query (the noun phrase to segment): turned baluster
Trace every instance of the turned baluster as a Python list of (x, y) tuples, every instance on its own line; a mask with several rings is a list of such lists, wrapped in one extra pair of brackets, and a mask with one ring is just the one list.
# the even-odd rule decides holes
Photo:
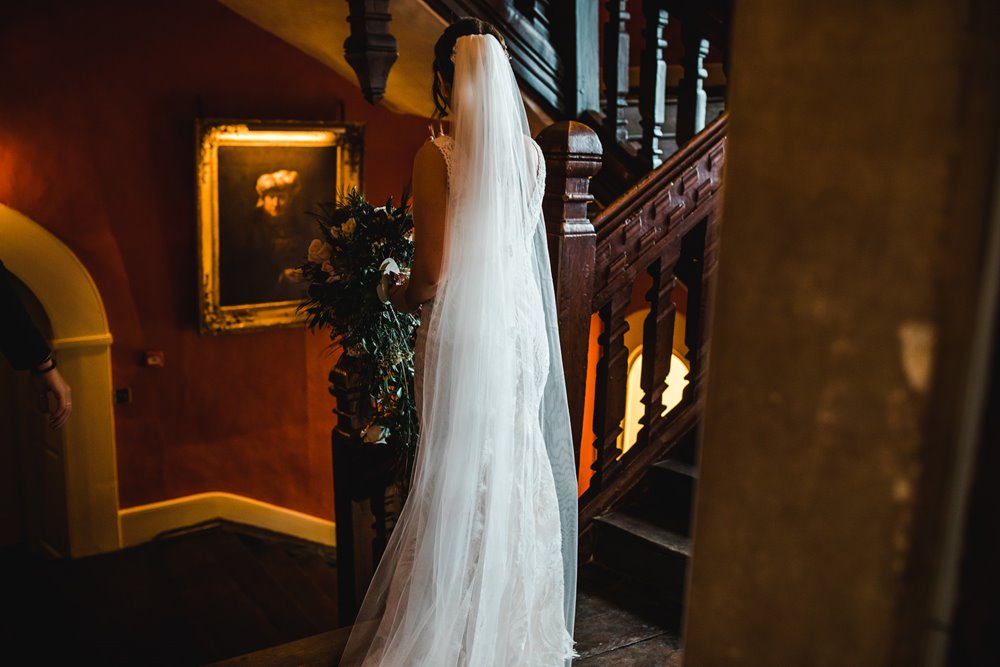
[(544, 153), (547, 173), (543, 206), (557, 309), (562, 358), (578, 465), (582, 432), (590, 322), (592, 309), (596, 238), (594, 228), (587, 216), (587, 206), (593, 199), (589, 192), (589, 180), (601, 167), (602, 145), (595, 132), (585, 125), (575, 121), (562, 121), (544, 129), (536, 138)]
[(515, 0), (513, 4), (516, 9), (530, 21), (534, 20), (537, 9), (537, 0)]
[(628, 140), (625, 114), (627, 103), (626, 97), (629, 86), (629, 34), (626, 27), (630, 16), (626, 8), (626, 0), (609, 0), (608, 4), (609, 20), (605, 26), (603, 71), (606, 94), (606, 104), (604, 125), (607, 136), (620, 143)]
[(704, 82), (708, 75), (703, 63), (709, 52), (709, 42), (686, 25), (682, 25), (681, 33), (684, 52), (682, 57), (683, 77), (679, 83), (678, 94), (677, 126), (676, 133), (678, 147), (682, 146), (705, 127), (707, 102), (707, 94), (704, 88)]
[(685, 241), (690, 247), (689, 253), (693, 261), (689, 262), (686, 270), (693, 289), (688, 291), (688, 316), (687, 323), (690, 339), (696, 342), (693, 347), (689, 345), (688, 357), (691, 367), (688, 375), (691, 391), (698, 392), (707, 372), (707, 363), (711, 325), (710, 319), (712, 312), (710, 302), (713, 293), (717, 270), (718, 237), (721, 223), (721, 205), (717, 204), (708, 213), (706, 219), (691, 231)]
[(643, 394), (644, 413), (640, 420), (640, 429), (636, 437), (636, 446), (640, 447), (649, 442), (663, 411), (662, 402), (666, 379), (671, 367), (673, 352), (673, 334), (675, 322), (675, 306), (670, 296), (676, 283), (675, 267), (680, 255), (680, 245), (675, 243), (666, 249), (665, 253), (648, 267), (647, 272), (652, 278), (652, 284), (646, 295), (650, 308), (644, 322), (640, 384)]
[(689, 368), (686, 378), (688, 382), (684, 389), (683, 398), (684, 402), (696, 400), (699, 392), (699, 387), (705, 371), (703, 363), (706, 350), (704, 320), (708, 305), (707, 300), (709, 296), (705, 279), (705, 258), (706, 222), (702, 221), (683, 237), (681, 248), (681, 257), (677, 265), (676, 274), (687, 288), (687, 305), (685, 329), (685, 342)]
[(597, 366), (594, 407), (594, 424), (596, 459), (592, 466), (594, 473), (591, 483), (591, 488), (601, 489), (612, 480), (620, 466), (617, 459), (621, 451), (616, 443), (622, 431), (621, 423), (625, 413), (628, 364), (628, 350), (624, 341), (624, 335), (630, 328), (625, 318), (631, 295), (629, 290), (621, 290), (613, 294), (609, 300), (598, 312), (604, 329), (597, 339), (603, 353)]
[(640, 89), (639, 106), (642, 130), (642, 140), (638, 155), (645, 168), (652, 169), (662, 163), (662, 155), (661, 142), (664, 136), (663, 127), (665, 120), (665, 97), (667, 69), (664, 53), (667, 43), (664, 37), (664, 31), (668, 18), (667, 11), (657, 2), (646, 2), (643, 9), (646, 21), (645, 34), (645, 47), (641, 55), (640, 70)]
[(600, 106), (600, 94), (599, 11), (598, 3), (591, 0), (572, 0), (566, 5), (571, 5), (572, 9), (562, 14), (563, 3), (560, 3), (560, 18), (552, 23), (552, 35), (556, 38), (557, 48), (564, 58), (563, 63), (567, 70), (564, 83), (566, 103), (566, 118), (577, 118), (586, 112), (599, 110)]

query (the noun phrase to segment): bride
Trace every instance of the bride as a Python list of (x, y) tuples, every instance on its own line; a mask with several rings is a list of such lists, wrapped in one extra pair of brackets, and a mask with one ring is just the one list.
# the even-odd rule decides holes
[(546, 236), (541, 210), (546, 164), (531, 134), (502, 36), (488, 23), (466, 17), (449, 26), (435, 45), (435, 103), (441, 112), (452, 114), (451, 133), (434, 137), (419, 150), (414, 162), (413, 203), (415, 254), (411, 275), (391, 291), (392, 305), (407, 312), (422, 307), (415, 352), (416, 396), (421, 428), (410, 491), (359, 611), (340, 664), (389, 667), (514, 666), (563, 667), (572, 663), (577, 569), (577, 483)]

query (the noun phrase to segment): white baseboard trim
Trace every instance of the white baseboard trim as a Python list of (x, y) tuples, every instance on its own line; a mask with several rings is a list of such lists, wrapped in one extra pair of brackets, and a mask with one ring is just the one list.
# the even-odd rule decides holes
[(122, 546), (127, 547), (150, 541), (159, 534), (215, 519), (222, 519), (245, 524), (288, 535), (329, 546), (335, 546), (335, 523), (331, 521), (243, 496), (222, 492), (208, 492), (119, 510), (121, 528)]

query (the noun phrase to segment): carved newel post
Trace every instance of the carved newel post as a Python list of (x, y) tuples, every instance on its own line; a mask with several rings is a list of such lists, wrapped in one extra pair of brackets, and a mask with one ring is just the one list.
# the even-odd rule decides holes
[(389, 72), (398, 56), (396, 38), (388, 31), (392, 16), (389, 12), (389, 0), (348, 0), (349, 10), (350, 35), (344, 42), (345, 58), (357, 75), (360, 87), (367, 101), (372, 104), (377, 104), (384, 96)]
[(353, 621), (385, 547), (399, 508), (398, 488), (392, 483), (391, 465), (392, 451), (387, 447), (363, 443), (360, 434), (365, 418), (369, 400), (364, 381), (365, 363), (361, 358), (343, 353), (329, 375), (330, 392), (336, 399), (337, 424), (332, 434), (339, 618), (342, 625)]
[(539, 133), (537, 140), (544, 153), (547, 173), (543, 206), (556, 299), (564, 370), (575, 443), (576, 461), (579, 466), (585, 392), (589, 329), (592, 312), (596, 242), (595, 230), (587, 216), (587, 206), (594, 198), (589, 192), (589, 181), (601, 168), (603, 147), (596, 133), (584, 124), (574, 121), (562, 121), (549, 126)]

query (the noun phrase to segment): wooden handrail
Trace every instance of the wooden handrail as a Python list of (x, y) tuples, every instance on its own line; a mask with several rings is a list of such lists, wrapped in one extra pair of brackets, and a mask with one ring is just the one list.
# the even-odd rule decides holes
[(650, 192), (656, 192), (672, 182), (676, 181), (681, 174), (702, 158), (707, 146), (714, 145), (724, 135), (728, 122), (729, 115), (727, 111), (714, 120), (687, 145), (675, 153), (656, 169), (650, 172), (593, 218), (595, 229), (610, 229), (614, 222), (628, 216), (647, 199)]
[[(707, 302), (714, 273), (728, 114), (724, 114), (658, 168), (649, 173), (591, 221), (583, 220), (581, 209), (590, 198), (585, 186), (599, 164), (601, 145), (593, 131), (579, 123), (556, 123), (537, 137), (546, 157), (547, 178), (544, 210), (549, 237), (568, 396), (579, 462), (584, 426), (586, 372), (591, 318), (597, 313), (604, 327), (598, 339), (601, 349), (593, 408), (596, 457), (590, 487), (581, 498), (581, 530), (587, 530), (590, 520), (639, 478), (645, 466), (689, 434), (700, 418), (700, 394), (707, 347)], [(652, 285), (645, 295), (649, 308), (643, 331), (642, 386), (644, 411), (636, 441), (623, 457), (617, 446), (625, 410), (628, 352), (624, 342), (633, 287), (642, 272), (648, 275)], [(671, 295), (679, 284), (687, 289), (685, 342), (687, 347), (688, 381), (680, 404), (663, 416), (661, 400), (672, 357), (675, 308)]]

